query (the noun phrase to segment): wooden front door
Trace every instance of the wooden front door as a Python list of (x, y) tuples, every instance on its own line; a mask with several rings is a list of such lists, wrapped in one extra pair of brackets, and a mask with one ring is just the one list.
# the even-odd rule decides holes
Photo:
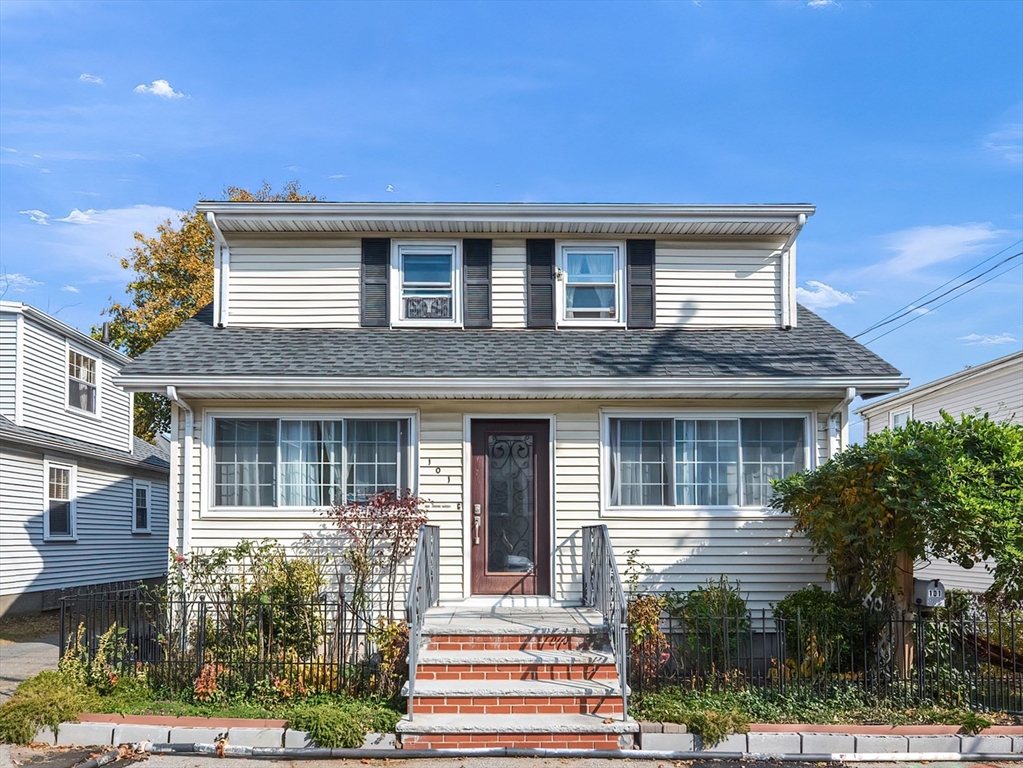
[(471, 592), (475, 595), (550, 595), (550, 469), (549, 422), (532, 420), (473, 420), (471, 429), (472, 447), (472, 479), (471, 500), (467, 522), (470, 532)]

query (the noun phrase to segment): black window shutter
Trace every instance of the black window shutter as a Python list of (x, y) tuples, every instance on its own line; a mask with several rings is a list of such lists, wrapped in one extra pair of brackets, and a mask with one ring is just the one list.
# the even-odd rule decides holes
[(363, 238), (362, 243), (361, 278), (361, 327), (389, 327), (388, 305), (389, 301), (390, 238)]
[(629, 328), (655, 328), (655, 240), (627, 240), (627, 324)]
[(463, 244), (463, 326), (469, 328), (488, 328), (492, 326), (492, 239), (464, 239)]
[(551, 239), (529, 239), (527, 243), (527, 327), (555, 327), (555, 241)]

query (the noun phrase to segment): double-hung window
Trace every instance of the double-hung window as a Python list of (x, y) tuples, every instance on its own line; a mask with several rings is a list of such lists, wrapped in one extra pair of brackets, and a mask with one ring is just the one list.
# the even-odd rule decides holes
[(68, 359), (67, 402), (70, 407), (95, 414), (97, 410), (97, 360), (87, 356), (73, 349), (68, 349)]
[(46, 494), (44, 514), (44, 540), (74, 539), (76, 535), (76, 467), (71, 464), (59, 464), (48, 461), (44, 463), (46, 476)]
[(143, 481), (135, 480), (133, 484), (133, 506), (132, 533), (151, 533), (151, 483)]
[(620, 324), (624, 320), (623, 305), (624, 247), (617, 244), (596, 244), (561, 244), (559, 255), (559, 273), (561, 301), (561, 320), (563, 324)]
[(752, 507), (769, 507), (772, 494), (772, 481), (805, 470), (808, 465), (807, 419), (803, 417), (731, 417), (697, 418), (681, 415), (667, 418), (612, 418), (608, 420), (610, 459), (608, 470), (611, 507), (687, 507), (691, 506)]
[(912, 418), (912, 408), (890, 412), (890, 427), (893, 429), (897, 429), (904, 428)]
[(394, 304), (398, 310), (392, 322), (399, 325), (457, 325), (461, 323), (460, 298), (461, 267), (459, 246), (455, 243), (395, 243), (392, 258), (393, 282), (396, 292)]
[(360, 500), (383, 491), (399, 492), (410, 488), (410, 422), (408, 418), (390, 419), (342, 418), (338, 419), (254, 419), (215, 418), (214, 423), (212, 506), (217, 507), (314, 507), (345, 501)]

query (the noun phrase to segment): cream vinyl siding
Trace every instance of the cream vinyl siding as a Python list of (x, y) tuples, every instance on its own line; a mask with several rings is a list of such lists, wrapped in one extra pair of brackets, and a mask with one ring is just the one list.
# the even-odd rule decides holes
[(123, 474), (124, 470), (92, 465), (68, 455), (52, 456), (55, 461), (76, 464), (76, 517), (77, 541), (43, 542), (44, 486), (44, 459), (42, 454), (6, 446), (0, 454), (0, 475), (3, 479), (3, 508), (0, 521), (3, 556), (0, 560), (0, 594), (8, 595), (110, 582), (161, 577), (167, 571), (167, 488), (162, 475), (139, 472), (137, 477), (151, 482), (151, 508), (152, 532), (148, 534), (131, 533), (134, 500), (132, 476)]
[[(463, 523), (469, 501), (465, 463), (467, 456), (466, 414), (480, 418), (554, 418), (553, 524), (554, 598), (571, 602), (580, 599), (581, 547), (579, 529), (584, 525), (607, 523), (622, 568), (627, 550), (637, 547), (640, 559), (653, 568), (647, 582), (660, 588), (691, 589), (724, 573), (741, 581), (752, 605), (762, 608), (810, 582), (827, 586), (824, 563), (813, 560), (804, 539), (790, 537), (790, 521), (786, 516), (754, 510), (665, 512), (642, 518), (617, 519), (600, 515), (600, 407), (622, 409), (622, 403), (570, 401), (496, 402), (474, 401), (418, 402), (418, 481), (419, 495), (428, 500), (430, 522), (441, 527), (441, 600), (456, 601), (465, 598), (467, 531)], [(197, 445), (193, 467), (191, 547), (201, 549), (232, 545), (243, 539), (275, 538), (285, 545), (307, 547), (311, 542), (330, 542), (336, 530), (317, 513), (257, 510), (241, 517), (221, 516), (199, 508), (201, 417), (204, 406), (216, 411), (234, 405), (272, 417), (284, 409), (346, 410), (364, 408), (378, 415), (395, 407), (396, 403), (303, 401), (267, 402), (244, 401), (231, 403), (195, 402)], [(742, 408), (752, 412), (762, 407), (817, 413), (817, 429), (810, 432), (826, 438), (826, 414), (835, 403), (749, 401), (708, 403), (674, 401), (643, 405), (658, 408)], [(816, 455), (822, 459), (827, 446), (818, 440)], [(408, 403), (398, 403), (399, 410), (408, 411)]]
[(71, 347), (97, 361), (99, 376), (97, 382), (97, 415), (67, 406), (68, 355), (65, 337), (37, 325), (25, 316), (23, 320), (23, 426), (45, 431), (123, 451), (131, 449), (131, 396), (112, 383), (120, 366), (87, 348), (71, 343)]
[(283, 239), (241, 239), (231, 241), (227, 282), (229, 325), (251, 327), (294, 328), (338, 328), (359, 326), (361, 238), (292, 238)]
[(7, 312), (0, 312), (0, 414), (12, 421), (16, 421), (17, 341), (17, 327), (19, 315)]
[[(229, 326), (288, 328), (338, 328), (359, 326), (361, 237), (306, 237), (280, 238), (232, 237), (226, 283), (228, 322)], [(677, 239), (657, 240), (656, 267), (657, 326), (726, 327), (771, 327), (781, 322), (781, 279), (780, 243), (736, 241), (699, 242)], [(526, 280), (526, 238), (496, 238), (492, 239), (492, 307), (494, 328), (525, 328)], [(599, 238), (589, 237), (593, 243), (605, 242)]]

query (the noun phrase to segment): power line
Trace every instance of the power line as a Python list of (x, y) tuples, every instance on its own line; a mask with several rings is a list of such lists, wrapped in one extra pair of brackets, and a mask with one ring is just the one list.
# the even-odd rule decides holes
[(919, 303), (937, 291), (964, 276), (1023, 242), (1023, 240), (1018, 240), (999, 251), (974, 265), (906, 305), (896, 310), (852, 338), (858, 338), (892, 321), (899, 319), (896, 315), (904, 316), (904, 310), (913, 310), (919, 308)]
[[(973, 291), (987, 283), (1004, 275), (1019, 267), (1023, 262), (1016, 264), (1011, 266), (1002, 272), (997, 274), (959, 294), (953, 296), (940, 304), (935, 306), (933, 311)], [(925, 315), (916, 314), (905, 322), (863, 343), (866, 345), (872, 343), (920, 318)], [(992, 269), (996, 268), (1007, 261), (1016, 256), (1023, 255), (1023, 251), (1002, 262)], [(992, 270), (987, 270), (984, 275)], [(977, 277), (983, 276), (979, 274)]]

